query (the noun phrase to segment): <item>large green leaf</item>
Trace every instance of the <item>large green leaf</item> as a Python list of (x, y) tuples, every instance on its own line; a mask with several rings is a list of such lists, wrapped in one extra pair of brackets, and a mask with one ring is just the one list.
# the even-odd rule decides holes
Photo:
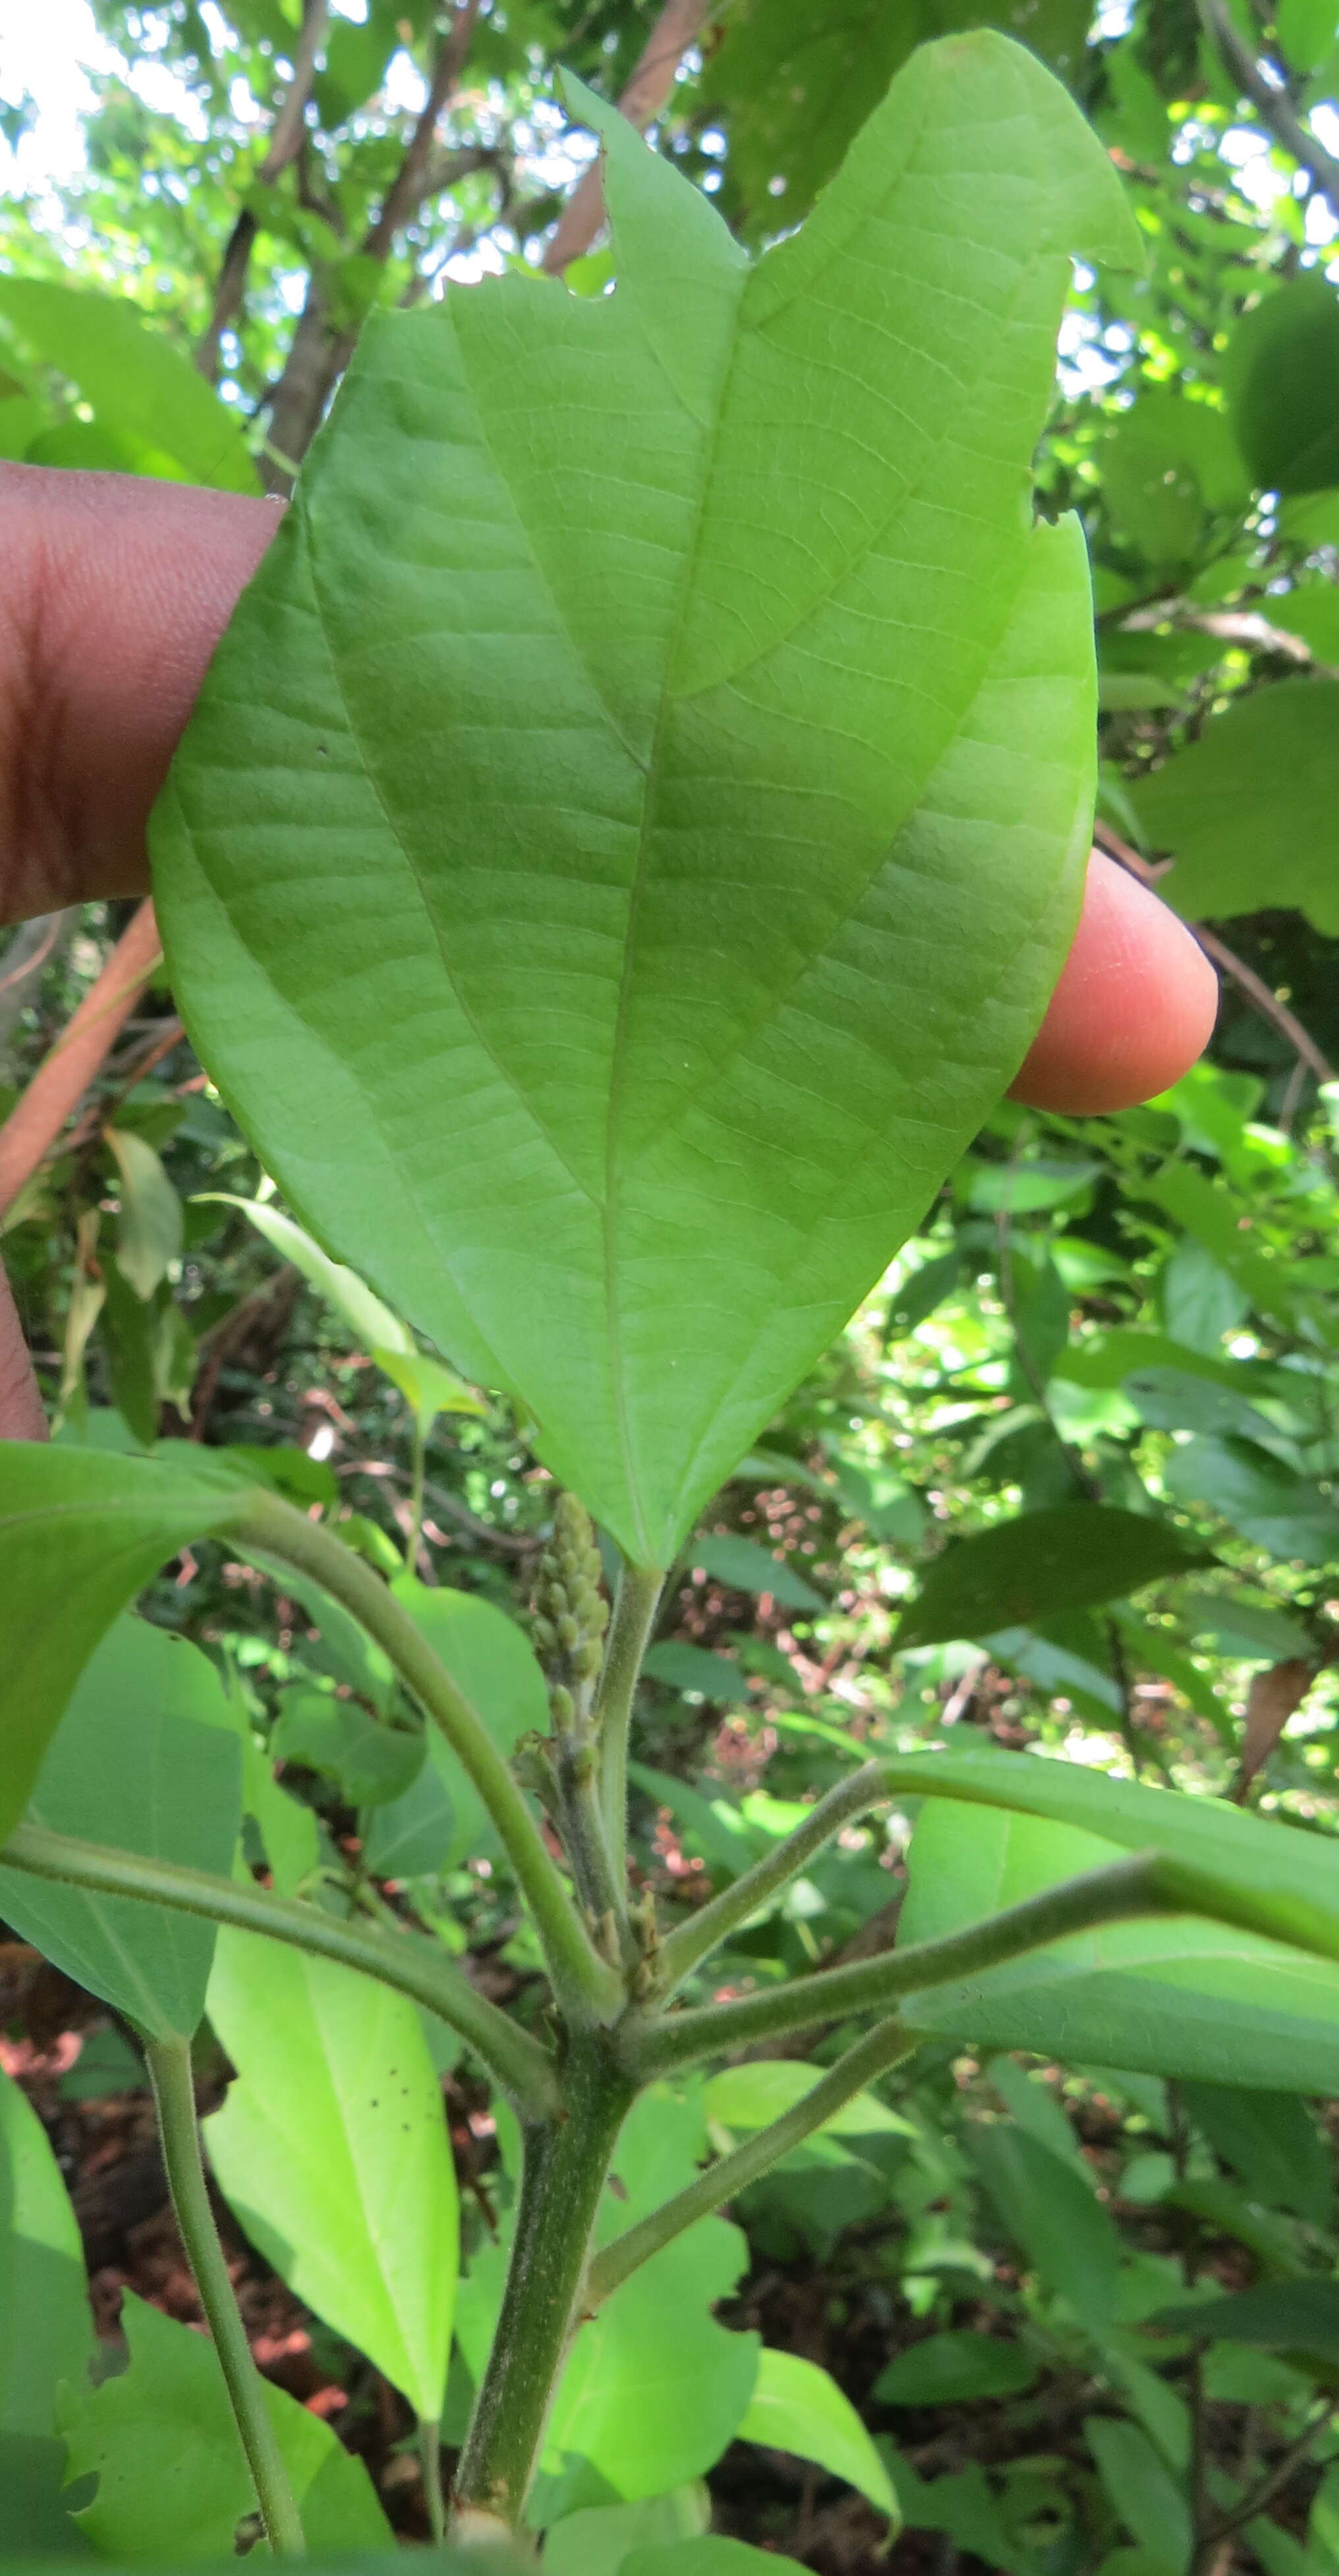
[[(1339, 2091), (1339, 1968), (1249, 1934), (1180, 1915), (1115, 1925), (1066, 1939), (999, 1969), (913, 1996), (904, 2009), (914, 2026), (991, 2046), (1213, 2081), (1228, 2067), (1242, 2086)], [(923, 1809), (913, 1837), (911, 1883), (900, 1934), (907, 1941), (939, 1936), (1116, 1858), (1130, 1842), (1019, 1815), (955, 1814), (937, 1801)], [(1302, 1880), (1309, 1869), (1321, 1871), (1332, 1910), (1339, 1876), (1333, 1851), (1316, 1837), (1274, 1829)], [(1145, 1791), (1200, 1822), (1213, 1802)], [(1203, 1866), (1223, 1865), (1228, 1836), (1211, 1859), (1213, 1836), (1200, 1835), (1197, 1856)], [(1027, 1767), (1062, 1772), (1070, 1766), (1047, 1763)], [(1259, 1860), (1248, 1844), (1237, 1860)]]
[(0, 316), (32, 355), (71, 381), (96, 413), (99, 426), (145, 450), (144, 468), (194, 483), (259, 494), (260, 485), (244, 443), (240, 415), (227, 407), (181, 349), (125, 295), (81, 289), (48, 279), (7, 276), (0, 280)]
[(817, 10), (810, 0), (748, 0), (726, 17), (724, 40), (708, 60), (702, 85), (709, 106), (723, 116), (728, 142), (726, 200), (748, 238), (791, 228), (807, 214), (817, 192), (830, 178), (859, 128), (915, 46), (958, 30), (987, 23), (1017, 37), (1066, 75), (1074, 71), (1082, 54), (1091, 13), (1087, 0), (996, 0), (994, 5), (972, 5), (972, 0), (828, 0)]
[(190, 1541), (225, 1527), (247, 1509), (248, 1487), (215, 1456), (181, 1442), (179, 1456), (159, 1462), (58, 1445), (0, 1442), (0, 1672), (3, 1676), (3, 1729), (0, 1739), (0, 1836), (16, 1822), (34, 1786), (48, 1742), (80, 1673), (108, 1625), (164, 1562)]
[(221, 646), (154, 822), (156, 884), (176, 991), (202, 1053), (302, 1219), (468, 1373), (527, 1404), (544, 1458), (640, 1563), (667, 1563), (705, 1501), (909, 1232), (1029, 1042), (1071, 928), (1087, 846), (1094, 720), (1086, 573), (1077, 527), (1032, 524), (1029, 463), (1046, 408), (1068, 253), (1138, 257), (1115, 176), (1063, 92), (1028, 54), (991, 35), (924, 49), (905, 69), (806, 228), (751, 268), (708, 201), (602, 108), (618, 292), (589, 299), (517, 271), (410, 312), (375, 315), (292, 509)]
[(1152, 1581), (1211, 1561), (1167, 1522), (1099, 1504), (1072, 1504), (1022, 1515), (951, 1545), (925, 1569), (918, 1590), (902, 1612), (894, 1641), (898, 1651), (959, 1638), (986, 1637), (1130, 1594)]
[[(241, 1752), (214, 1668), (197, 1648), (129, 1615), (118, 1621), (92, 1655), (48, 1749), (27, 1813), (31, 1821), (55, 1831), (227, 1876), (231, 1868), (241, 1819)], [(0, 1867), (0, 1903), (6, 1920), (92, 1993), (102, 1997), (153, 2039), (191, 2038), (203, 2014), (215, 1939), (214, 1925), (202, 1918), (72, 1888)]]
[(458, 2212), (455, 2177), (439, 2087), (417, 2012), (405, 1998), (333, 1964), (226, 1930), (220, 1934), (209, 1994), (210, 2018), (238, 2073), (222, 2107), (205, 2125), (209, 2153), (219, 2184), (244, 2229), (296, 2294), (375, 2363), (424, 2421), (437, 2421), (443, 2404), (458, 2257)]
[(1327, 1570), (1339, 1560), (1339, 1509), (1322, 1488), (1249, 1438), (1198, 1436), (1175, 1450), (1164, 1468), (1164, 1485), (1174, 1498), (1208, 1507), (1273, 1557)]
[(1339, 680), (1297, 678), (1233, 699), (1223, 713), (1210, 718), (1200, 735), (1130, 790), (1147, 843), (1154, 851), (1170, 853), (1175, 862), (1159, 888), (1187, 919), (1225, 918), (1283, 904), (1302, 909), (1323, 934), (1339, 931)]
[(1003, 2121), (973, 2124), (967, 2142), (982, 2181), (1004, 2224), (1047, 2290), (1064, 2298), (1084, 2325), (1096, 2332), (1113, 2320), (1121, 2245), (1114, 2221), (1083, 2176), (1017, 2124)]
[[(255, 2511), (255, 2498), (215, 2352), (209, 2341), (125, 2291), (121, 2317), (131, 2360), (125, 2372), (91, 2389), (84, 2378), (63, 2390), (60, 2412), (71, 2482), (95, 2471), (97, 2491), (75, 2518), (105, 2558), (123, 2556), (134, 2563), (231, 2558), (239, 2525)], [(336, 2555), (388, 2546), (391, 2536), (364, 2465), (344, 2450), (328, 2425), (281, 2389), (264, 2384), (264, 2395), (310, 2547)]]

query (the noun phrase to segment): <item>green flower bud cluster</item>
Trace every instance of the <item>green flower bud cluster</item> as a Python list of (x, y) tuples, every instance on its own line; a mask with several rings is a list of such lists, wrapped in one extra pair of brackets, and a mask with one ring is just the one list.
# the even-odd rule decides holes
[(552, 1535), (540, 1558), (531, 1630), (537, 1653), (548, 1672), (550, 1709), (556, 1734), (570, 1733), (586, 1716), (602, 1664), (609, 1607), (601, 1589), (602, 1565), (589, 1515), (573, 1495), (563, 1494), (557, 1502)]

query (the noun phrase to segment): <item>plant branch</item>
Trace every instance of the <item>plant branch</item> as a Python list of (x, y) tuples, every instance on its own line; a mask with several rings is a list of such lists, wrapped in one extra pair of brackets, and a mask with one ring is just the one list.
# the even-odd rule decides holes
[(661, 1599), (663, 1576), (625, 1563), (619, 1576), (593, 1719), (599, 1747), (600, 1777), (599, 1789), (606, 1840), (615, 1881), (622, 1890), (626, 1877), (628, 1743), (636, 1685)]
[(403, 157), (378, 214), (364, 237), (362, 254), (383, 261), (389, 253), (396, 232), (413, 217), (425, 190), (432, 164), (437, 125), (459, 82), (468, 57), (482, 0), (459, 0), (452, 22), (437, 51), (425, 103), (412, 132)]
[[(628, 2018), (623, 2041), (626, 2058), (641, 2082), (746, 2044), (867, 2010), (884, 2010), (901, 1998), (964, 1977), (976, 1977), (1060, 1939), (1110, 1923), (1142, 1917), (1188, 1915), (1246, 1930), (1326, 1958), (1339, 1958), (1339, 1910), (1322, 1915), (1287, 1898), (1238, 1884), (1155, 1851), (1146, 1851), (1052, 1887), (997, 1915), (940, 1938), (911, 1945), (867, 1962), (824, 1970), (765, 1993), (662, 2017)], [(879, 1768), (894, 1776), (902, 1766), (892, 1762)], [(916, 1773), (916, 1786), (925, 1788), (923, 1770)]]
[(1257, 2482), (1238, 2506), (1214, 2521), (1205, 2532), (1197, 2551), (1191, 2576), (1201, 2576), (1211, 2566), (1223, 2542), (1257, 2516), (1286, 2485), (1334, 2414), (1333, 2401), (1329, 2396), (1322, 2401), (1293, 2443)]
[(1249, 99), (1277, 143), (1306, 171), (1339, 223), (1339, 165), (1297, 115), (1284, 88), (1275, 86), (1238, 32), (1222, 0), (1197, 0), (1198, 15), (1205, 33), (1241, 94)]
[[(668, 0), (644, 51), (617, 102), (620, 112), (642, 132), (652, 123), (670, 95), (679, 63), (708, 15), (709, 0)], [(583, 174), (545, 250), (542, 265), (544, 272), (555, 277), (590, 248), (604, 221), (603, 189), (597, 160)]]
[[(255, 174), (256, 185), (272, 185), (300, 153), (305, 133), (305, 114), (329, 20), (330, 0), (304, 0), (302, 24), (294, 54), (294, 76), (277, 112), (266, 152)], [(221, 264), (210, 320), (196, 354), (196, 367), (211, 383), (217, 380), (222, 335), (240, 306), (245, 289), (251, 251), (260, 228), (255, 215), (245, 206), (237, 215)]]
[(220, 2363), (230, 2406), (273, 2554), (302, 2556), (307, 2546), (260, 2375), (253, 2360), (215, 2222), (204, 2173), (196, 2111), (189, 2041), (147, 2041), (146, 2053), (170, 2193), (181, 2239)]
[(587, 2305), (593, 2308), (607, 2298), (643, 2263), (690, 2226), (721, 2207), (800, 2144), (858, 2092), (907, 2057), (918, 2046), (918, 2035), (891, 2016), (851, 2047), (802, 2099), (738, 2148), (711, 2164), (683, 2191), (610, 2244), (593, 2262), (587, 2288)]
[[(1321, 1083), (1334, 1082), (1339, 1075), (1301, 1022), (1260, 977), (1213, 932), (1198, 923), (1186, 924), (1206, 955), (1235, 982), (1255, 1010), (1279, 1032)], [(1156, 888), (1159, 872), (1105, 823), (1096, 824), (1093, 835), (1098, 847), (1146, 885)]]
[(498, 2324), (454, 2484), (459, 2536), (513, 2529), (519, 2524), (538, 2459), (551, 2400), (581, 2308), (590, 2241), (612, 2153), (635, 2087), (616, 2065), (601, 2034), (584, 2034), (574, 2044), (564, 2071), (562, 2116), (525, 2131), (523, 2171), (516, 2229)]
[(101, 972), (0, 1129), (0, 1214), (4, 1213), (53, 1147), (68, 1117), (95, 1078), (162, 953), (152, 903), (142, 902)]
[(164, 1860), (109, 1849), (25, 1823), (14, 1828), (1, 1856), (4, 1864), (40, 1878), (151, 1903), (253, 1932), (348, 1967), (411, 1997), (457, 2032), (525, 2118), (541, 2117), (553, 2109), (557, 2098), (552, 2061), (540, 2044), (476, 1990), (455, 1963), (408, 1933), (397, 1936), (345, 1920), (246, 1882), (230, 1880)]
[(557, 2002), (569, 2019), (580, 2022), (613, 2020), (624, 2002), (623, 1982), (594, 1949), (569, 1898), (532, 1813), (481, 1717), (435, 1656), (412, 1619), (372, 1570), (331, 1534), (274, 1495), (249, 1496), (244, 1516), (231, 1526), (230, 1537), (245, 1551), (253, 1548), (310, 1577), (347, 1609), (386, 1652), (399, 1675), (451, 1746), (475, 1786), (495, 1826), (534, 1917)]

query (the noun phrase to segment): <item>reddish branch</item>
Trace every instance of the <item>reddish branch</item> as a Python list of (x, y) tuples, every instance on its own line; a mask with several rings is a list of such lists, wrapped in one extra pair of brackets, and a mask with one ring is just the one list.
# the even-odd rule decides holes
[[(651, 124), (670, 97), (680, 61), (699, 33), (711, 0), (668, 0), (649, 42), (618, 101), (621, 113), (641, 131)], [(557, 275), (590, 248), (604, 220), (603, 192), (597, 164), (592, 166), (581, 178), (546, 249), (542, 265), (547, 274)]]
[(152, 903), (142, 903), (97, 979), (0, 1130), (0, 1214), (7, 1210), (38, 1168), (101, 1067), (162, 953)]
[[(1199, 923), (1187, 924), (1206, 955), (1236, 984), (1255, 1010), (1283, 1036), (1298, 1058), (1323, 1083), (1335, 1082), (1337, 1073), (1309, 1032), (1259, 975), (1232, 951), (1217, 935)], [(1093, 834), (1098, 846), (1147, 886), (1156, 886), (1162, 871), (1146, 860), (1105, 823), (1097, 823)]]

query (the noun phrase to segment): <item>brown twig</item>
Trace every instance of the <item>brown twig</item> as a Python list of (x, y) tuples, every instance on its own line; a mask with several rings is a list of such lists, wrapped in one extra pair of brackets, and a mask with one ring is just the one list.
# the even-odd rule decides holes
[[(305, 114), (329, 20), (330, 0), (304, 0), (302, 25), (295, 50), (294, 75), (277, 112), (267, 150), (255, 174), (256, 184), (271, 185), (300, 153), (305, 133)], [(222, 335), (241, 304), (253, 245), (260, 226), (251, 211), (244, 207), (238, 214), (224, 254), (208, 326), (196, 354), (196, 367), (211, 383), (217, 380)]]
[[(332, 326), (327, 293), (318, 275), (313, 273), (286, 364), (275, 388), (270, 410), (268, 452), (262, 459), (262, 476), (271, 492), (285, 494), (321, 420), (332, 390), (352, 354), (356, 334)], [(462, 0), (437, 52), (427, 97), (381, 209), (363, 236), (362, 254), (384, 263), (390, 255), (396, 232), (411, 219), (437, 176), (432, 158), (437, 126), (462, 78), (482, 0)]]
[[(1336, 1081), (1336, 1070), (1302, 1024), (1256, 972), (1234, 953), (1216, 934), (1197, 922), (1186, 924), (1207, 956), (1236, 984), (1260, 1016), (1274, 1026), (1321, 1084)], [(1099, 848), (1147, 886), (1155, 887), (1162, 871), (1147, 861), (1103, 821), (1094, 826), (1094, 838)]]
[[(644, 51), (617, 102), (621, 113), (642, 132), (654, 120), (670, 95), (680, 60), (698, 35), (711, 0), (668, 0)], [(603, 190), (597, 162), (583, 174), (545, 250), (542, 265), (545, 273), (556, 276), (590, 248), (604, 220)]]
[(1201, 25), (1227, 71), (1281, 147), (1304, 169), (1339, 223), (1339, 164), (1297, 116), (1284, 87), (1275, 87), (1233, 23), (1222, 0), (1196, 0)]
[(140, 906), (103, 969), (0, 1130), (0, 1214), (10, 1207), (58, 1138), (66, 1120), (96, 1076), (162, 953), (151, 901)]

